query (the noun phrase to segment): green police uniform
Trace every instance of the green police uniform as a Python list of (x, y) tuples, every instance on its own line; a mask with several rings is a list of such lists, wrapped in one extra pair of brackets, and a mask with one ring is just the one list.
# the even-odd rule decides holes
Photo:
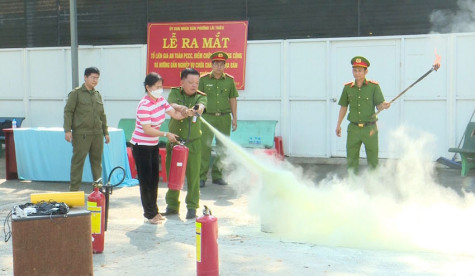
[[(368, 163), (371, 168), (376, 168), (378, 164), (378, 132), (375, 115), (375, 107), (384, 102), (385, 100), (378, 83), (364, 79), (361, 87), (357, 86), (355, 81), (346, 83), (343, 89), (339, 102), (340, 106), (349, 107), (349, 113), (347, 118), (350, 122), (347, 131), (347, 168), (358, 174), (359, 164), (359, 155), (361, 144), (364, 144)], [(365, 58), (361, 56), (356, 56), (350, 60), (352, 67), (359, 67), (366, 68), (370, 66), (370, 62)]]
[[(197, 120), (194, 124), (191, 117), (180, 120), (171, 118), (169, 125), (169, 131), (177, 135), (186, 142), (185, 145), (189, 150), (186, 172), (187, 184), (187, 194), (185, 201), (188, 209), (197, 209), (199, 206), (199, 176), (201, 157), (201, 120)], [(188, 96), (181, 87), (171, 88), (168, 100), (170, 104), (174, 103), (191, 108), (198, 104), (203, 104), (205, 107), (207, 103), (207, 98), (203, 93), (199, 91), (192, 96)], [(178, 211), (180, 203), (179, 198), (180, 191), (172, 190), (169, 189), (166, 194), (167, 209)], [(172, 149), (177, 143), (168, 142), (166, 147), (167, 149), (167, 154), (166, 161), (167, 173), (170, 172)]]
[[(235, 85), (233, 77), (229, 74), (223, 73), (219, 79), (215, 78), (212, 71), (201, 76), (198, 89), (206, 93), (208, 99), (208, 103), (203, 118), (215, 128), (226, 136), (230, 136), (231, 128), (231, 108), (229, 99), (238, 97), (239, 95)], [(203, 124), (201, 127), (203, 135), (201, 140), (202, 146), (201, 166), (200, 175), (200, 180), (206, 181), (210, 165), (211, 150), (211, 146), (214, 136), (214, 134), (209, 127)], [(216, 141), (217, 147), (217, 154), (212, 169), (212, 181), (222, 179), (221, 156), (223, 151), (223, 147), (220, 141)], [(214, 60), (224, 60), (228, 58), (224, 53), (221, 59), (217, 55), (223, 52), (217, 52), (210, 57)]]
[(365, 79), (361, 88), (357, 87), (354, 82), (346, 83), (339, 101), (339, 106), (349, 106), (349, 113), (347, 118), (350, 122), (348, 126), (347, 149), (347, 163), (348, 169), (352, 169), (356, 173), (358, 172), (359, 160), (359, 154), (362, 142), (365, 146), (368, 163), (374, 169), (378, 164), (378, 131), (376, 123), (377, 120), (374, 115), (376, 106), (384, 102), (384, 97), (377, 82), (371, 81)]
[(64, 122), (63, 127), (65, 132), (72, 132), (72, 138), (73, 154), (71, 162), (70, 183), (70, 191), (78, 191), (82, 181), (82, 177), (84, 162), (88, 153), (93, 177), (94, 181), (102, 177), (102, 156), (104, 140), (104, 136), (109, 134), (108, 129), (107, 122), (101, 95), (98, 91), (94, 89), (89, 92), (83, 83), (82, 87), (78, 87), (69, 93), (67, 102), (64, 111)]

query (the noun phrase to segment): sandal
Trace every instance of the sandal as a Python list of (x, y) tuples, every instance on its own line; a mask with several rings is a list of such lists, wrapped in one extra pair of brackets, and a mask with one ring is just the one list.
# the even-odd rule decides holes
[(162, 221), (161, 217), (156, 216), (151, 219), (148, 219), (148, 222), (151, 224), (161, 224), (162, 222)]
[(157, 215), (153, 218), (156, 218), (161, 221), (166, 220), (166, 218), (159, 213), (157, 213)]

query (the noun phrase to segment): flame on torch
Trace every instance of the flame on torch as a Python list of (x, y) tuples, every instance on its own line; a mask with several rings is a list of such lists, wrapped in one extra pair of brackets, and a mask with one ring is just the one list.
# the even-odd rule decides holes
[(440, 68), (441, 64), (440, 65), (441, 58), (442, 57), (437, 54), (437, 50), (435, 47), (434, 51), (435, 57), (433, 68), (436, 71)]

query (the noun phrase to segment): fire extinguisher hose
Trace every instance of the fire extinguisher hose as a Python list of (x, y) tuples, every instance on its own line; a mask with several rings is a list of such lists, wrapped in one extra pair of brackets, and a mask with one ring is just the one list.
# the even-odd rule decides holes
[[(102, 187), (102, 191), (101, 191), (105, 196), (105, 231), (107, 231), (108, 220), (109, 206), (109, 195), (113, 193), (112, 192), (113, 188), (119, 186), (124, 181), (126, 176), (126, 172), (124, 168), (120, 166), (116, 166), (118, 167), (113, 168), (108, 177), (108, 179), (107, 184)], [(122, 172), (122, 177), (120, 181), (116, 184), (112, 185), (110, 184), (112, 176), (116, 170), (121, 170)]]
[[(113, 168), (108, 177), (107, 187), (108, 186), (112, 187), (116, 187), (121, 184), (122, 184), (126, 177), (126, 172), (124, 168), (120, 166), (116, 166), (118, 167)], [(120, 181), (116, 184), (112, 185), (110, 183), (112, 176), (115, 170), (119, 170), (118, 169), (122, 171), (122, 177)]]

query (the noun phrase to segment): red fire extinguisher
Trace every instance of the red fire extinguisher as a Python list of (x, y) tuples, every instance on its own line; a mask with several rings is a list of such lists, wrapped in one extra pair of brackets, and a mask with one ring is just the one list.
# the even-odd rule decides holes
[(186, 171), (189, 150), (185, 145), (180, 144), (174, 146), (172, 150), (172, 154), (170, 168), (168, 183), (168, 188), (172, 190), (181, 190), (184, 184), (184, 182)]
[(105, 223), (105, 195), (99, 190), (101, 187), (100, 180), (94, 181), (94, 190), (88, 197), (87, 204), (87, 208), (91, 213), (91, 223), (92, 241), (93, 253), (102, 253), (104, 249)]
[(197, 275), (202, 276), (215, 275), (219, 275), (219, 269), (218, 246), (217, 237), (218, 239), (218, 227), (217, 218), (212, 215), (211, 210), (206, 206), (204, 206), (203, 216), (196, 219), (196, 247), (197, 269)]

